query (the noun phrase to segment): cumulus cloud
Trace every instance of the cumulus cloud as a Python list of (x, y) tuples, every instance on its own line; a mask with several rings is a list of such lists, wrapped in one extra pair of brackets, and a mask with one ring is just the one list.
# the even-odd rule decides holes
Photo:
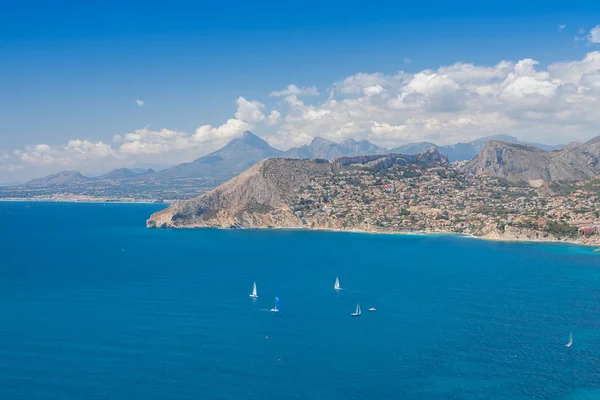
[(101, 142), (94, 142), (87, 140), (74, 139), (69, 141), (66, 145), (54, 147), (44, 144), (28, 146), (24, 149), (13, 152), (14, 156), (20, 160), (23, 164), (44, 165), (62, 165), (66, 166), (77, 163), (109, 158), (115, 156), (112, 147), (108, 144)]
[(0, 152), (0, 166), (5, 176), (10, 171), (24, 172), (33, 166), (59, 166), (64, 169), (82, 166), (97, 168), (141, 162), (175, 163), (188, 161), (216, 149), (246, 130), (256, 130), (273, 145), (282, 149), (307, 143), (316, 135), (338, 142), (349, 138), (370, 140), (382, 146), (394, 147), (408, 142), (427, 141), (443, 144), (469, 141), (488, 135), (502, 133), (511, 134), (525, 140), (553, 144), (588, 139), (598, 134), (600, 120), (600, 51), (591, 51), (583, 59), (553, 63), (543, 68), (536, 60), (527, 58), (514, 61), (501, 61), (493, 65), (476, 65), (462, 62), (411, 73), (401, 71), (389, 74), (361, 72), (331, 84), (328, 98), (322, 102), (301, 96), (316, 92), (316, 88), (299, 88), (293, 85), (270, 96), (282, 96), (277, 109), (270, 110), (260, 101), (238, 97), (232, 117), (220, 125), (201, 125), (192, 133), (163, 129), (155, 130), (148, 127), (117, 136), (109, 143), (77, 139), (60, 146), (40, 144), (13, 151)]
[(229, 119), (226, 123), (218, 127), (213, 127), (210, 125), (203, 125), (196, 130), (193, 137), (194, 141), (201, 143), (222, 144), (238, 136), (245, 131), (250, 129), (252, 126), (244, 121), (237, 119)]
[(287, 88), (280, 91), (274, 91), (269, 94), (269, 96), (274, 97), (283, 97), (292, 95), (297, 96), (317, 96), (320, 94), (315, 86), (301, 88), (293, 84), (289, 84)]
[(267, 124), (270, 125), (275, 125), (279, 123), (281, 119), (281, 114), (280, 112), (276, 110), (272, 110), (268, 117)]
[(387, 91), (381, 86), (379, 85), (375, 85), (373, 86), (369, 86), (363, 89), (363, 93), (367, 96), (375, 96), (383, 93)]
[(465, 63), (460, 63), (410, 74), (402, 71), (394, 74), (358, 73), (333, 84), (337, 94), (321, 104), (307, 104), (293, 95), (285, 99), (289, 109), (284, 115), (278, 135), (285, 138), (296, 137), (308, 141), (310, 137), (321, 136), (334, 140), (342, 140), (350, 137), (370, 139), (381, 145), (393, 146), (412, 141), (432, 141), (443, 144), (472, 140), (489, 134), (510, 133), (527, 140), (555, 143), (587, 139), (597, 133), (595, 126), (600, 122), (600, 118), (594, 110), (600, 107), (600, 52), (591, 52), (581, 60), (552, 64), (541, 70), (536, 60), (524, 59), (517, 62), (502, 61), (492, 66), (481, 66)]
[(593, 44), (600, 44), (600, 25), (597, 25), (597, 26), (591, 29), (587, 38), (588, 38), (589, 42)]
[(148, 127), (123, 135), (123, 137), (119, 136), (115, 136), (112, 140), (116, 143), (121, 145), (118, 148), (119, 153), (125, 155), (158, 155), (180, 150), (185, 150), (189, 149), (190, 145), (188, 134), (182, 132), (178, 132), (166, 129), (152, 130)]
[(165, 129), (153, 130), (148, 127), (120, 136), (114, 136), (112, 141), (118, 145), (117, 150), (118, 156), (131, 156), (144, 159), (145, 155), (161, 156), (161, 161), (166, 159), (173, 161), (180, 157), (180, 161), (184, 160), (186, 155), (193, 154), (199, 150), (211, 150), (239, 135), (250, 128), (250, 124), (238, 119), (230, 119), (225, 123), (216, 127), (205, 125), (201, 126), (192, 134)]
[(235, 117), (241, 120), (246, 121), (252, 123), (261, 122), (265, 120), (265, 116), (262, 111), (265, 106), (263, 103), (256, 101), (249, 101), (244, 98), (240, 96), (237, 100), (237, 104), (238, 108), (235, 114)]
[(135, 101), (138, 106), (144, 106), (145, 102), (144, 101), (140, 99), (136, 99)]

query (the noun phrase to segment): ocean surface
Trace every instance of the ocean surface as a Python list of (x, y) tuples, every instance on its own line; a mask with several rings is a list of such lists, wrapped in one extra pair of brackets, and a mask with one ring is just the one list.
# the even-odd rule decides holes
[[(405, 236), (296, 231), (179, 230), (146, 230), (145, 219), (161, 205), (28, 203), (0, 203), (0, 399), (325, 399), (600, 399), (600, 255), (589, 248), (566, 245), (491, 242), (450, 236)], [(281, 312), (269, 313), (276, 295), (281, 298)], [(255, 280), (258, 286), (258, 301), (248, 298)], [(362, 317), (350, 318), (357, 302), (362, 305)], [(337, 275), (344, 290), (337, 293), (332, 288)], [(564, 347), (572, 331), (574, 340), (572, 348)]]

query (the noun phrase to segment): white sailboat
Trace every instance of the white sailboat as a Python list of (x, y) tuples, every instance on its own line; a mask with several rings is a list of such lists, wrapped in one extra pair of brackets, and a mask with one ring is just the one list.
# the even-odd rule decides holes
[(570, 335), (569, 341), (566, 345), (567, 348), (570, 348), (572, 346), (573, 342), (573, 337), (571, 332)]
[(252, 293), (248, 296), (254, 299), (257, 299), (258, 297), (257, 293), (257, 289), (256, 282), (254, 282)]
[(372, 307), (367, 310), (371, 312), (377, 311), (376, 310), (376, 308), (374, 307)]
[(355, 312), (350, 314), (352, 315), (350, 316), (356, 317), (361, 315), (361, 309), (359, 304), (357, 303)]
[(339, 280), (337, 276), (335, 282), (334, 286), (334, 290), (339, 291), (343, 289), (340, 286)]
[(274, 308), (270, 309), (270, 312), (279, 312), (280, 305), (280, 301), (279, 297), (275, 297), (275, 304)]

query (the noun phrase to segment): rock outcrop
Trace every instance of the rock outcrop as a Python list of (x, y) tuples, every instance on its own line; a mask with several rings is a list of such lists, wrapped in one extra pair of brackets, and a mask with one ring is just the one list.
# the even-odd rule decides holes
[(542, 182), (563, 181), (579, 181), (593, 178), (600, 173), (600, 140), (596, 138), (586, 143), (572, 143), (558, 150), (550, 151), (545, 151), (531, 145), (518, 144), (495, 141), (489, 141), (477, 156), (463, 167), (463, 172), (474, 175), (495, 176), (518, 182), (534, 182), (539, 186)]
[(351, 139), (338, 143), (325, 139), (316, 136), (309, 145), (305, 145), (287, 150), (282, 156), (285, 158), (317, 158), (330, 160), (339, 157), (372, 154), (384, 154), (390, 152), (386, 149), (376, 145), (366, 140), (362, 140), (358, 141)]
[(331, 174), (333, 167), (328, 161), (284, 159), (266, 159), (241, 174), (211, 191), (195, 199), (180, 202), (151, 216), (147, 223), (147, 227), (191, 227), (260, 228), (276, 226), (281, 227), (301, 227), (302, 223), (288, 207), (289, 200), (295, 195), (295, 190), (307, 184), (314, 175), (321, 174)]
[(337, 229), (337, 226), (331, 225), (329, 221), (304, 221), (291, 210), (290, 206), (297, 197), (299, 190), (308, 185), (317, 177), (325, 175), (331, 176), (348, 168), (362, 168), (373, 170), (416, 164), (428, 167), (437, 165), (448, 164), (447, 158), (434, 148), (416, 155), (391, 155), (344, 157), (330, 161), (319, 159), (308, 160), (304, 159), (266, 159), (236, 177), (207, 193), (194, 199), (180, 202), (151, 216), (147, 223), (149, 228), (160, 227), (174, 228), (185, 227), (259, 228), (275, 227), (288, 228), (316, 227)]

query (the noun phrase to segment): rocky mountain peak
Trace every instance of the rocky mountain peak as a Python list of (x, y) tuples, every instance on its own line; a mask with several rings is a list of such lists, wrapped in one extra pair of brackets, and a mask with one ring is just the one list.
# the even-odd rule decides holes
[(591, 178), (600, 173), (600, 169), (597, 167), (599, 155), (593, 145), (574, 143), (568, 145), (561, 149), (549, 152), (532, 145), (519, 143), (509, 143), (493, 140), (486, 143), (480, 153), (463, 167), (463, 171), (470, 174), (502, 177), (514, 181), (526, 182), (537, 181), (577, 181)]

